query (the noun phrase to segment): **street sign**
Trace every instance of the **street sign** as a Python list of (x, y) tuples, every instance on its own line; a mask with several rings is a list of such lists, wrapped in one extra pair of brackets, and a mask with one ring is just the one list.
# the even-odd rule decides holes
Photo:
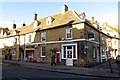
[(83, 45), (86, 46), (86, 41), (83, 41)]

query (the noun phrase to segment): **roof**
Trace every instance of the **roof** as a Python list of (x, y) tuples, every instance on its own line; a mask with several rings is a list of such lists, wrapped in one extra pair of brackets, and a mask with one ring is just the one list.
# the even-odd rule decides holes
[[(83, 13), (78, 14), (74, 11), (72, 10), (70, 10), (68, 11), (63, 14), (61, 13), (57, 14), (43, 18), (37, 20), (39, 24), (38, 27), (34, 28), (34, 21), (29, 25), (20, 27), (20, 28), (13, 29), (6, 32), (9, 34), (8, 37), (13, 36), (14, 36), (13, 33), (15, 30), (19, 35), (26, 34), (37, 31), (38, 30), (43, 30), (47, 29), (54, 28), (65, 25), (70, 24), (80, 23), (81, 21), (81, 17), (80, 17)], [(46, 19), (49, 17), (51, 17), (53, 19), (52, 23), (48, 25), (46, 23)], [(94, 28), (100, 32), (102, 31), (100, 31), (92, 24), (96, 24), (95, 23), (91, 23), (90, 21), (86, 19), (85, 22), (89, 23), (89, 25), (90, 25)], [(120, 31), (119, 31), (115, 28), (110, 26), (108, 26), (114, 30), (119, 32), (120, 33)]]
[(116, 28), (112, 26), (107, 26), (116, 32), (120, 34), (120, 30), (119, 30)]
[(61, 25), (72, 24), (80, 22), (79, 18), (80, 19), (79, 17), (78, 19), (76, 12), (71, 10), (69, 11), (65, 12), (67, 13), (62, 14), (60, 13), (49, 17), (52, 17), (54, 19), (52, 23), (50, 25), (46, 25), (46, 21), (47, 17), (37, 20), (41, 23), (38, 27), (41, 29), (39, 30), (42, 30), (52, 28), (57, 27)]
[[(57, 27), (61, 25), (72, 24), (80, 22), (80, 17), (78, 17), (78, 15), (75, 11), (71, 10), (68, 11), (63, 14), (61, 13), (54, 15), (43, 18), (36, 20), (39, 22), (39, 26), (36, 28), (34, 28), (34, 21), (29, 25), (14, 29), (10, 30), (9, 29), (9, 33), (12, 33), (8, 36), (12, 36), (13, 31), (15, 30), (20, 31), (19, 34), (26, 34), (31, 32), (35, 32), (37, 30), (42, 30), (46, 29), (53, 28)], [(53, 20), (51, 24), (47, 25), (46, 24), (46, 19), (49, 17), (53, 18)]]
[[(0, 33), (3, 31), (2, 35), (6, 34), (4, 33), (10, 34), (8, 33), (9, 29), (7, 28), (0, 28)], [(0, 35), (0, 39), (2, 37), (4, 37)]]

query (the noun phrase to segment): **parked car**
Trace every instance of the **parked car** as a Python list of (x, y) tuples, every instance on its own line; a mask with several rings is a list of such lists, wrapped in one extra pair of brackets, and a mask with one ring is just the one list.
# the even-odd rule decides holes
[(119, 54), (116, 58), (116, 62), (120, 62), (120, 56)]

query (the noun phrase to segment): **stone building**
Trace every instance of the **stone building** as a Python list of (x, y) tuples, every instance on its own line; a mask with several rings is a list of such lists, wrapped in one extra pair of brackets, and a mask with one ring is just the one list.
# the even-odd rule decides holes
[[(92, 20), (87, 19), (85, 14), (84, 12), (80, 13), (78, 13), (73, 10), (69, 10), (68, 6), (66, 5), (62, 5), (62, 10), (60, 13), (46, 17), (41, 19), (37, 19), (37, 15), (38, 16), (35, 12), (33, 21), (30, 25), (26, 25), (24, 22), (21, 28), (16, 28), (16, 24), (13, 24), (13, 29), (11, 30), (6, 31), (6, 36), (0, 38), (1, 43), (3, 44), (5, 44), (1, 47), (4, 54), (4, 58), (15, 60), (19, 60), (24, 61), (24, 60), (31, 61), (38, 61), (46, 63), (51, 63), (52, 58), (54, 57), (54, 61), (58, 64), (62, 64), (72, 66), (87, 66), (94, 65), (98, 63), (102, 62), (105, 60), (107, 60), (106, 55), (108, 47), (111, 48), (110, 42), (108, 45), (108, 43), (113, 37), (101, 31), (99, 24), (92, 18)], [(109, 52), (110, 48), (108, 51)]]

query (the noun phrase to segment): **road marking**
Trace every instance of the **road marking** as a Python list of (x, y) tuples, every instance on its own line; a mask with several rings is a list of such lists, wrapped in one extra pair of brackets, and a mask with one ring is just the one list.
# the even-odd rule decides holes
[(23, 80), (28, 80), (23, 78), (18, 78), (18, 79)]

